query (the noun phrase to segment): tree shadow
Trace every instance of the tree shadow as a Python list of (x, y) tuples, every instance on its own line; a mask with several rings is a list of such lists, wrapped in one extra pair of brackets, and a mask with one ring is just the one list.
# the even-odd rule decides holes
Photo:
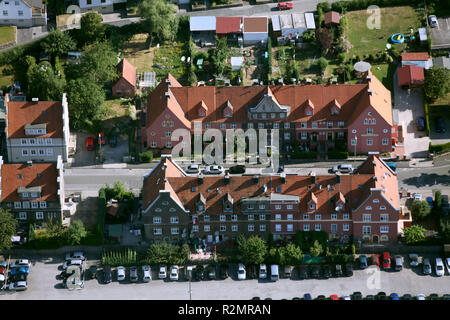
[(422, 187), (431, 187), (437, 184), (441, 184), (446, 186), (450, 186), (450, 177), (446, 175), (439, 175), (434, 173), (430, 174), (426, 173), (422, 173), (419, 177), (411, 177), (404, 180), (402, 181), (406, 184), (415, 186), (419, 188)]

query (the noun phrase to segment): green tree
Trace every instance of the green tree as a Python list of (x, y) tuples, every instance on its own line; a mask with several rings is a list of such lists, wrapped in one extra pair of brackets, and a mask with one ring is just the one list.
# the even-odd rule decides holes
[(146, 257), (147, 260), (149, 264), (158, 264), (169, 263), (171, 255), (173, 250), (173, 246), (165, 242), (161, 242), (159, 243), (155, 243), (150, 246), (147, 252)]
[(301, 263), (303, 257), (302, 250), (294, 244), (291, 243), (286, 245), (287, 246), (283, 248), (283, 256), (284, 254), (286, 264), (291, 265), (296, 265)]
[(223, 37), (221, 38), (217, 38), (216, 36), (216, 50), (213, 51), (213, 54), (211, 58), (215, 67), (216, 72), (219, 76), (223, 74), (226, 66), (228, 56), (230, 55), (231, 51), (231, 50), (227, 43), (227, 38)]
[(82, 127), (87, 121), (91, 121), (98, 118), (101, 114), (103, 110), (103, 103), (105, 99), (105, 93), (101, 87), (94, 81), (90, 78), (84, 79), (80, 78), (78, 79), (69, 81), (67, 88), (67, 95), (69, 107), (69, 112), (72, 124), (76, 127)]
[(424, 92), (428, 102), (432, 103), (436, 101), (437, 99), (446, 97), (446, 96), (450, 91), (450, 72), (446, 68), (440, 67), (432, 67), (431, 69), (425, 70)]
[(72, 222), (65, 235), (67, 240), (70, 245), (79, 245), (82, 239), (86, 237), (87, 233), (81, 220), (76, 220)]
[(46, 53), (56, 58), (61, 56), (67, 54), (67, 52), (76, 49), (76, 43), (71, 37), (68, 33), (64, 32), (59, 29), (52, 29), (46, 38), (41, 42), (41, 46)]
[(332, 32), (330, 29), (326, 28), (320, 28), (316, 30), (316, 38), (317, 40), (321, 46), (325, 51), (326, 53), (332, 47), (333, 43), (333, 37)]
[(76, 67), (78, 72), (75, 72), (75, 78), (93, 78), (96, 82), (102, 86), (106, 84), (107, 82), (115, 80), (118, 76), (116, 69), (117, 65), (117, 55), (112, 46), (107, 42), (101, 42), (87, 48), (84, 52), (80, 64)]
[(274, 241), (274, 237), (272, 233), (270, 233), (268, 237), (267, 244), (269, 249), (274, 247), (275, 243)]
[(310, 249), (310, 253), (312, 257), (317, 257), (321, 255), (323, 251), (323, 249), (322, 244), (321, 246), (318, 240), (314, 241), (313, 245)]
[(5, 210), (2, 208), (0, 208), (0, 252), (5, 250), (9, 250), (12, 246), (11, 238), (15, 233), (18, 225), (17, 221), (9, 210)]
[(269, 264), (275, 264), (284, 265), (285, 261), (286, 261), (285, 258), (283, 250), (280, 250), (280, 248), (271, 248), (267, 254), (266, 257), (266, 262)]
[(425, 240), (425, 231), (427, 230), (422, 227), (417, 225), (413, 225), (413, 226), (406, 228), (405, 227), (403, 231), (404, 233), (405, 243), (408, 244), (412, 244)]
[(322, 73), (324, 72), (328, 65), (328, 62), (326, 58), (322, 57), (318, 60), (318, 64), (320, 68)]
[(176, 10), (174, 6), (164, 0), (143, 0), (140, 4), (138, 10), (139, 15), (145, 20), (142, 23), (144, 28), (150, 36), (151, 41), (155, 37), (160, 40), (173, 39), (177, 33), (177, 27), (178, 25), (176, 15)]
[(257, 236), (254, 236), (247, 239), (240, 238), (238, 242), (238, 249), (245, 263), (254, 264), (258, 264), (262, 263), (267, 252), (267, 246), (264, 240)]
[(105, 34), (106, 26), (102, 24), (102, 20), (103, 20), (101, 15), (95, 12), (90, 12), (83, 15), (80, 20), (81, 26), (80, 32), (82, 43), (93, 43), (97, 42), (102, 39), (104, 39)]
[(187, 72), (187, 82), (189, 86), (193, 86), (197, 81), (197, 76), (192, 65), (190, 64), (189, 64), (186, 69), (187, 69), (186, 74)]
[(44, 101), (60, 101), (63, 93), (66, 82), (64, 76), (56, 74), (53, 69), (49, 62), (44, 61), (39, 64), (31, 64), (27, 72), (28, 90), (27, 95), (30, 97), (36, 97)]
[(415, 220), (419, 220), (423, 219), (427, 216), (428, 216), (431, 210), (430, 211), (430, 207), (427, 201), (421, 201), (415, 200), (412, 205), (412, 209), (411, 210), (413, 219)]

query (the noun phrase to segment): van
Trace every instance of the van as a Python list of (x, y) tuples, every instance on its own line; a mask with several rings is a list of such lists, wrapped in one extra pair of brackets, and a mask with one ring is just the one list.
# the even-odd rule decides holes
[(279, 278), (279, 270), (278, 265), (271, 265), (271, 281), (277, 281)]
[(395, 271), (401, 271), (403, 267), (403, 260), (401, 256), (397, 255), (395, 257)]

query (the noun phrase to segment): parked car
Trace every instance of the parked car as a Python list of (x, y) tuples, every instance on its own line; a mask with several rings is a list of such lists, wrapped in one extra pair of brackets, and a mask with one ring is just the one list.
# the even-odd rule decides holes
[(383, 269), (387, 270), (391, 268), (391, 263), (390, 256), (389, 252), (383, 252), (382, 255), (382, 265)]
[(216, 165), (209, 165), (211, 166), (207, 166), (204, 171), (205, 174), (222, 174), (224, 172), (224, 168), (222, 166)]
[(417, 120), (417, 129), (420, 131), (424, 131), (425, 129), (425, 122), (424, 117), (418, 117)]
[(396, 172), (396, 168), (397, 168), (396, 164), (392, 162), (388, 162), (387, 164), (390, 169), (394, 172)]
[(422, 199), (422, 195), (419, 193), (415, 193), (414, 196), (414, 201), (421, 201)]
[(334, 300), (332, 301), (336, 300), (339, 300), (339, 296), (335, 294), (331, 294), (333, 295), (330, 295), (330, 300)]
[(304, 300), (312, 300), (311, 294), (307, 293), (305, 293), (304, 296)]
[(338, 264), (336, 265), (335, 266), (334, 271), (335, 277), (342, 277), (343, 275), (342, 265)]
[(277, 6), (279, 10), (288, 10), (293, 8), (293, 3), (289, 2), (282, 2), (278, 3), (278, 6)]
[(385, 292), (379, 292), (376, 296), (377, 300), (387, 300), (389, 299), (386, 294)]
[(340, 164), (342, 165), (337, 165), (333, 166), (332, 171), (334, 173), (340, 172), (341, 173), (351, 173), (353, 170), (353, 168), (351, 164)]
[(179, 267), (178, 265), (174, 265), (171, 267), (170, 276), (170, 280), (177, 281), (178, 281), (179, 277)]
[(76, 251), (78, 252), (67, 253), (65, 257), (65, 259), (66, 261), (74, 259), (79, 260), (80, 260), (84, 261), (85, 259), (84, 253), (80, 251)]
[(284, 271), (284, 276), (287, 278), (291, 278), (292, 274), (293, 266), (285, 266)]
[(350, 300), (351, 300), (351, 299), (350, 295), (344, 295), (342, 298), (342, 300), (348, 300), (346, 301)]
[(17, 259), (19, 260), (15, 260), (15, 261), (11, 266), (10, 264), (10, 268), (19, 267), (23, 266), (26, 267), (30, 267), (31, 264), (28, 259)]
[(450, 294), (444, 294), (442, 297), (443, 300), (450, 300)]
[(267, 277), (267, 268), (265, 264), (260, 264), (259, 273), (259, 279), (266, 279)]
[(23, 291), (27, 290), (28, 286), (26, 281), (18, 281), (16, 282), (11, 282), (9, 286), (9, 290), (12, 291)]
[(148, 265), (144, 265), (143, 267), (142, 265), (143, 278), (143, 282), (148, 282), (152, 279), (151, 276), (151, 267)]
[(93, 265), (91, 266), (90, 266), (89, 270), (90, 278), (92, 279), (96, 279), (97, 275), (97, 266)]
[(326, 300), (326, 299), (325, 295), (321, 295), (317, 296), (315, 300)]
[(431, 275), (432, 271), (430, 260), (428, 258), (424, 258), (423, 261), (423, 267), (422, 271), (424, 275)]
[(107, 265), (103, 267), (103, 281), (106, 285), (107, 284), (111, 282), (112, 282), (112, 276), (111, 267)]
[(428, 18), (429, 24), (431, 28), (439, 27), (438, 26), (438, 21), (435, 15), (429, 15)]
[(376, 300), (376, 296), (372, 295), (368, 295), (363, 299), (366, 300), (370, 300), (371, 301)]
[(360, 269), (366, 269), (368, 267), (368, 263), (367, 258), (365, 255), (360, 255), (359, 258), (359, 265)]
[(195, 269), (195, 276), (196, 280), (198, 280), (199, 281), (204, 279), (204, 267), (202, 265), (198, 265)]
[(425, 295), (423, 294), (417, 294), (416, 299), (419, 300), (425, 300)]
[(15, 267), (11, 269), (11, 275), (22, 274), (28, 274), (29, 272), (29, 267), (23, 266), (21, 267)]
[(220, 278), (223, 279), (227, 279), (229, 277), (228, 270), (229, 266), (226, 264), (222, 264), (219, 266), (220, 272)]
[(438, 133), (445, 133), (446, 131), (444, 119), (441, 117), (439, 117), (435, 119), (435, 131)]
[(300, 280), (304, 280), (309, 278), (308, 273), (308, 268), (305, 266), (300, 266), (299, 269), (299, 278)]
[(239, 263), (238, 266), (238, 280), (245, 280), (246, 278), (246, 271), (244, 265), (241, 263)]
[(433, 293), (428, 296), (428, 300), (440, 300), (439, 295), (435, 293)]
[(321, 273), (320, 271), (320, 267), (318, 265), (314, 265), (311, 267), (311, 271), (310, 273), (312, 278), (316, 278), (316, 279), (320, 278)]
[(403, 260), (402, 256), (398, 255), (396, 255), (395, 258), (395, 271), (401, 271), (403, 268)]
[(271, 275), (270, 280), (273, 281), (278, 281), (280, 277), (279, 272), (279, 266), (275, 264), (271, 265)]
[(159, 269), (159, 279), (165, 279), (167, 276), (167, 266), (163, 265), (161, 265)]
[(391, 293), (390, 296), (391, 300), (400, 300), (399, 297), (400, 296), (396, 293)]
[(351, 295), (351, 299), (354, 300), (363, 300), (362, 293), (360, 292), (355, 292)]
[(98, 144), (103, 146), (104, 145), (106, 144), (106, 140), (104, 132), (101, 132), (99, 133)]
[(132, 266), (131, 268), (130, 266), (130, 281), (133, 282), (137, 282), (138, 280), (137, 268), (136, 266)]
[(435, 261), (435, 270), (436, 276), (443, 276), (445, 271), (444, 270), (444, 265), (442, 259), (438, 257)]
[(115, 148), (117, 146), (117, 142), (118, 142), (117, 136), (116, 134), (112, 134), (108, 140), (108, 142), (110, 146), (110, 147)]
[(413, 300), (413, 298), (411, 294), (404, 294), (401, 298), (401, 300)]
[(72, 259), (74, 260), (65, 261), (62, 267), (63, 270), (66, 270), (69, 265), (75, 265), (80, 267), (81, 268), (83, 264), (83, 261), (78, 259)]
[(443, 261), (445, 261), (445, 266), (447, 270), (447, 272), (450, 276), (450, 258), (447, 258)]
[(196, 174), (200, 172), (200, 168), (198, 164), (192, 164), (190, 165), (185, 168), (185, 172), (191, 174)]
[(95, 149), (95, 138), (93, 137), (87, 137), (86, 140), (86, 149), (87, 151), (91, 151)]
[(351, 263), (347, 263), (345, 266), (345, 275), (346, 277), (350, 277), (353, 276), (353, 265)]
[(234, 174), (241, 174), (245, 173), (246, 168), (245, 167), (244, 165), (237, 165), (230, 167), (229, 172), (229, 173)]
[(325, 265), (323, 266), (323, 270), (322, 277), (325, 279), (330, 279), (328, 278), (332, 277), (332, 273), (329, 265)]
[(378, 254), (372, 254), (371, 257), (371, 265), (373, 265), (379, 267), (380, 265), (379, 257)]
[(412, 267), (417, 267), (419, 264), (419, 258), (418, 254), (412, 253), (410, 254), (409, 255), (410, 266)]
[(125, 267), (121, 266), (120, 266), (118, 267), (117, 268), (117, 281), (121, 281), (125, 280), (126, 274), (125, 276), (125, 271), (126, 271)]
[(208, 279), (213, 280), (217, 279), (216, 278), (216, 265), (212, 264), (210, 265), (209, 265), (207, 269), (207, 273)]

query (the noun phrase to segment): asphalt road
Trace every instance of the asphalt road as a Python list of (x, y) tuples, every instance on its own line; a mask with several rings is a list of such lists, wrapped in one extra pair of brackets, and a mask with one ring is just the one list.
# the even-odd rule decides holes
[[(388, 294), (395, 292), (401, 295), (408, 293), (414, 295), (421, 293), (428, 295), (435, 292), (440, 295), (450, 293), (450, 275), (441, 277), (420, 275), (420, 270), (405, 268), (399, 272), (389, 272), (381, 271), (377, 269), (356, 270), (352, 278), (334, 278), (326, 280), (301, 280), (281, 279), (277, 282), (254, 280), (236, 281), (236, 273), (231, 273), (231, 277), (225, 280), (195, 281), (191, 283), (192, 300), (246, 300), (256, 296), (263, 299), (269, 297), (276, 300), (285, 298), (302, 297), (304, 293), (310, 293), (314, 298), (322, 294), (328, 296), (332, 294), (343, 296), (359, 290), (363, 295), (374, 294), (383, 291)], [(57, 276), (61, 271), (57, 268), (62, 264), (62, 260), (55, 260), (50, 258), (33, 263), (28, 280), (29, 287), (27, 291), (21, 292), (2, 292), (1, 300), (76, 300), (81, 299), (96, 300), (100, 299), (109, 300), (125, 299), (142, 300), (189, 300), (189, 282), (182, 280), (176, 281), (160, 280), (153, 276), (153, 280), (149, 283), (131, 283), (127, 280), (120, 283), (115, 280), (116, 275), (113, 271), (113, 282), (106, 285), (102, 284), (97, 280), (86, 280), (84, 289), (80, 290), (70, 291), (62, 287), (62, 282)]]

